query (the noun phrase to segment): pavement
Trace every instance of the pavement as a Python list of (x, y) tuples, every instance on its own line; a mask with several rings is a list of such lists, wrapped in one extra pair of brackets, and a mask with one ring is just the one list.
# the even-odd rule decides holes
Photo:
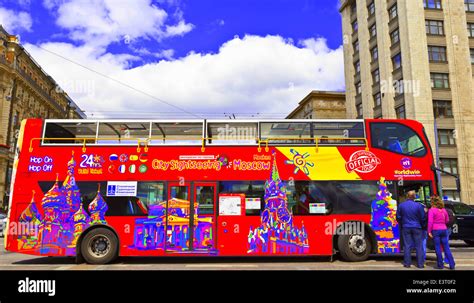
[[(0, 238), (0, 270), (421, 270), (414, 267), (407, 269), (401, 265), (402, 255), (384, 256), (372, 256), (368, 261), (353, 263), (338, 260), (337, 255), (332, 263), (328, 257), (274, 257), (270, 258), (246, 257), (233, 258), (225, 257), (206, 257), (202, 258), (190, 257), (120, 257), (113, 264), (101, 265), (76, 264), (74, 258), (62, 257), (42, 257), (6, 252), (3, 245), (3, 238)], [(451, 246), (458, 270), (474, 270), (474, 247), (468, 247), (464, 242), (452, 241)], [(433, 270), (436, 263), (436, 257), (434, 252), (428, 252), (425, 270)]]

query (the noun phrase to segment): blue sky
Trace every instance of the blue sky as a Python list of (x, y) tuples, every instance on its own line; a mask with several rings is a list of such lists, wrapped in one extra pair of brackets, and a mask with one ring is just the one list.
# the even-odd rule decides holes
[[(71, 66), (80, 76), (72, 76), (64, 70), (65, 63), (43, 50), (56, 52), (74, 61), (88, 66), (128, 83), (143, 77), (137, 84), (138, 88), (187, 110), (207, 112), (242, 111), (241, 107), (234, 105), (242, 98), (260, 100), (275, 100), (278, 106), (269, 109), (261, 106), (246, 107), (247, 112), (289, 113), (299, 100), (312, 89), (342, 90), (343, 86), (341, 21), (336, 0), (102, 0), (0, 0), (0, 21), (9, 32), (21, 35), (21, 41), (48, 73), (52, 75), (66, 90), (86, 110), (95, 110), (93, 98), (111, 96), (109, 103), (119, 109), (127, 106), (127, 100), (119, 95), (128, 94), (139, 99), (135, 92), (128, 92), (92, 75)], [(89, 81), (94, 90), (93, 94), (78, 90), (80, 82)], [(156, 85), (142, 83), (153, 77), (156, 83), (163, 83), (164, 79), (174, 79), (158, 90)], [(203, 80), (201, 75), (211, 70), (212, 77)], [(251, 74), (260, 79), (259, 85), (255, 85), (255, 79), (248, 79)], [(155, 108), (156, 99), (143, 102)], [(186, 85), (192, 90), (189, 94), (181, 94)], [(101, 90), (106, 88), (118, 91), (117, 95)], [(205, 88), (200, 92), (195, 82), (200, 82)], [(261, 75), (254, 71), (263, 69), (269, 70)], [(272, 75), (272, 70), (282, 70), (278, 75)], [(205, 93), (205, 100), (194, 96)], [(196, 102), (207, 106), (196, 107)], [(228, 73), (230, 68), (236, 73)], [(327, 78), (327, 73), (335, 74)], [(256, 103), (248, 100), (249, 105)]]

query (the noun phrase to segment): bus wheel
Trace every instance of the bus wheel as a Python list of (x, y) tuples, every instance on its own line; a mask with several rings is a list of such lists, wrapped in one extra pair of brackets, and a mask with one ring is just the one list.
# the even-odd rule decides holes
[(359, 234), (353, 234), (351, 235), (342, 235), (338, 237), (338, 248), (341, 256), (343, 260), (353, 262), (363, 261), (367, 259), (371, 252), (372, 248), (372, 244), (367, 234), (363, 236)]
[(87, 233), (84, 237), (81, 243), (81, 253), (87, 263), (94, 264), (106, 264), (111, 262), (117, 257), (118, 247), (118, 240), (114, 233), (110, 230), (106, 228), (96, 228)]

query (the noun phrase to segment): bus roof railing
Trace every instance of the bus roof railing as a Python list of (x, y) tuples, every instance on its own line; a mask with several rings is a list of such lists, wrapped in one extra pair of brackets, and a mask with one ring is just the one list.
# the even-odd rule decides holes
[[(265, 139), (255, 138), (256, 143), (258, 146), (258, 150), (260, 153), (263, 144), (265, 147), (265, 151), (269, 151), (269, 144), (273, 144), (271, 141), (289, 141), (284, 144), (290, 144), (294, 141), (313, 141), (317, 153), (321, 143), (327, 143), (333, 145), (330, 141), (355, 141), (364, 142), (365, 149), (369, 150), (368, 140), (366, 138), (346, 137), (348, 138), (340, 137), (319, 137), (315, 138), (307, 137), (269, 137)], [(38, 138), (31, 138), (29, 145), (29, 153), (33, 152), (33, 143), (36, 141), (40, 141), (44, 142), (45, 140), (62, 141), (77, 141), (81, 144), (82, 142), (82, 151), (85, 152), (87, 148), (87, 144), (97, 144), (97, 141), (116, 141), (121, 139), (106, 137), (107, 138), (93, 137), (60, 138), (36, 137)], [(136, 141), (137, 148), (137, 152), (140, 152), (143, 146), (146, 153), (151, 141), (156, 140), (179, 141), (183, 141), (183, 138), (153, 137), (149, 138), (123, 138), (123, 141)], [(208, 140), (213, 140), (216, 138), (202, 137), (190, 137), (185, 139), (188, 141), (201, 141), (201, 151), (205, 152), (206, 142)], [(223, 138), (218, 141), (235, 141), (235, 139), (229, 139)], [(360, 143), (352, 143), (356, 145), (363, 145)], [(282, 142), (273, 142), (277, 144)]]

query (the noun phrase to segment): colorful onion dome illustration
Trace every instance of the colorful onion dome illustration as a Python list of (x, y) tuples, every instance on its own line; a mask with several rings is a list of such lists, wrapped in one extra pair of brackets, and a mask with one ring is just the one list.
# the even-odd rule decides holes
[(73, 175), (74, 173), (76, 163), (74, 159), (74, 151), (72, 151), (72, 155), (70, 160), (68, 161), (67, 166), (68, 170), (68, 174), (69, 174)]
[(30, 203), (26, 209), (24, 210), (20, 216), (19, 221), (22, 222), (28, 222), (39, 223), (42, 219), (35, 202), (35, 192), (33, 189), (32, 194), (32, 198)]
[(376, 235), (378, 246), (378, 252), (383, 253), (387, 252), (394, 253), (399, 252), (399, 237), (400, 235), (398, 222), (396, 220), (397, 205), (396, 201), (392, 199), (392, 195), (389, 190), (384, 177), (381, 177), (379, 183), (379, 190), (376, 195), (376, 198), (372, 201), (371, 208), (371, 217), (370, 224)]
[(88, 223), (90, 220), (90, 218), (86, 211), (84, 209), (82, 203), (81, 203), (78, 210), (74, 213), (73, 218), (74, 223)]
[(377, 199), (386, 201), (390, 201), (392, 196), (390, 192), (389, 193), (387, 185), (385, 182), (385, 178), (383, 177), (380, 178), (379, 186), (379, 190), (377, 193)]
[(65, 181), (64, 179), (62, 191), (66, 197), (66, 201), (72, 213), (74, 213), (78, 210), (81, 203), (80, 191), (76, 183), (74, 174), (75, 168), (76, 163), (74, 159), (74, 152), (72, 152), (72, 156), (67, 165), (68, 169), (67, 175)]
[(88, 209), (91, 216), (91, 219), (93, 223), (101, 222), (105, 222), (105, 214), (108, 209), (108, 207), (100, 192), (100, 182), (98, 185), (98, 189), (96, 197), (94, 199), (89, 205)]
[(53, 208), (59, 210), (61, 210), (67, 203), (65, 198), (58, 184), (58, 176), (57, 174), (56, 181), (53, 186), (44, 196), (41, 202), (43, 209), (46, 208)]

